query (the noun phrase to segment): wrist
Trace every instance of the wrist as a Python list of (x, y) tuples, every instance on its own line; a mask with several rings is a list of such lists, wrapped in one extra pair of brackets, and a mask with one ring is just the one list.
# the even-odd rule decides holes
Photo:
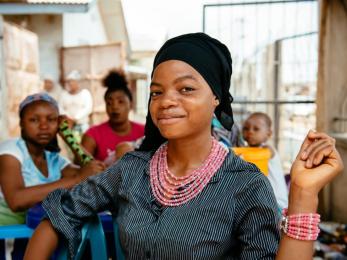
[(78, 184), (83, 180), (82, 175), (83, 174), (80, 173), (76, 174), (73, 178), (73, 184), (74, 182), (73, 186)]
[(302, 188), (296, 187), (293, 185), (290, 190), (289, 198), (288, 211), (288, 215), (294, 214), (305, 213), (313, 213), (317, 212), (318, 204), (318, 194), (309, 190), (306, 190)]

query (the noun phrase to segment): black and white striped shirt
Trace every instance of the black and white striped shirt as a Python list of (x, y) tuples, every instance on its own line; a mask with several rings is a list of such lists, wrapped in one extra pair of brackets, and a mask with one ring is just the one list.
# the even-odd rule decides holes
[(163, 207), (155, 200), (151, 191), (149, 175), (149, 162), (152, 154), (148, 152), (133, 152), (127, 154), (117, 163), (104, 172), (87, 180), (69, 191), (65, 190), (58, 190), (50, 194), (43, 204), (49, 218), (56, 229), (68, 239), (71, 255), (75, 250), (80, 238), (80, 230), (83, 223), (91, 216), (101, 211), (110, 210), (117, 218), (122, 246), (127, 259), (274, 259), (277, 251), (280, 235), (278, 227), (279, 217), (273, 191), (267, 179), (254, 165), (247, 163), (230, 152), (221, 167), (199, 195), (187, 203), (177, 207)]

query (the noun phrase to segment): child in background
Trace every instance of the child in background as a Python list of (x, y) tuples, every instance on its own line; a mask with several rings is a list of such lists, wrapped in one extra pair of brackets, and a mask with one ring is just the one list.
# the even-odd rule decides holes
[(268, 165), (269, 169), (269, 173), (268, 178), (274, 190), (275, 196), (278, 204), (281, 209), (287, 208), (288, 204), (288, 192), (280, 159), (279, 155), (276, 150), (268, 145), (267, 142), (271, 136), (272, 132), (271, 128), (272, 122), (270, 118), (267, 114), (260, 112), (255, 112), (248, 117), (244, 123), (243, 127), (242, 132), (244, 139), (250, 147), (268, 147), (271, 151), (272, 155)]

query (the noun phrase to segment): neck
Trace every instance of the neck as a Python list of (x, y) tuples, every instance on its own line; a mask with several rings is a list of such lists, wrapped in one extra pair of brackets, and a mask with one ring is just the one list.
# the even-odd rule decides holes
[(120, 135), (124, 135), (128, 134), (131, 130), (131, 124), (129, 120), (119, 123), (113, 123), (110, 121), (109, 120), (109, 124), (113, 131)]
[(36, 158), (41, 157), (45, 158), (44, 157), (44, 147), (40, 146), (29, 141), (25, 141), (28, 151), (31, 156)]
[(184, 140), (171, 140), (168, 142), (167, 159), (169, 168), (172, 173), (177, 176), (183, 176), (189, 174), (193, 170), (199, 167), (203, 163), (210, 153), (212, 146), (212, 138), (210, 132), (208, 134), (202, 135), (193, 139), (192, 138), (188, 138)]

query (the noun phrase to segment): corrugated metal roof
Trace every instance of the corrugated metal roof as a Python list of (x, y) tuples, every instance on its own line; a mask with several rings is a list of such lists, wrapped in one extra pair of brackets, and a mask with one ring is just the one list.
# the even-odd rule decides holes
[(91, 2), (93, 0), (0, 0), (0, 4), (87, 4)]
[(78, 13), (87, 12), (92, 4), (95, 4), (96, 0), (0, 0), (0, 14), (16, 15), (17, 14), (51, 14), (74, 13)]
[(87, 4), (91, 2), (90, 0), (27, 0), (26, 2), (30, 4)]

